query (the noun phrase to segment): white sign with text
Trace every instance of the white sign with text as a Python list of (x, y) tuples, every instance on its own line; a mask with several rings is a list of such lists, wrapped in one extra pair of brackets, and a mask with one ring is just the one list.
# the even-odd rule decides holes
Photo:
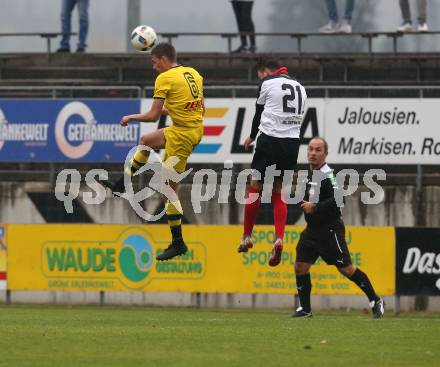
[[(352, 98), (330, 99), (315, 98), (307, 100), (305, 116), (303, 121), (304, 137), (309, 138), (317, 135), (322, 136), (328, 141), (329, 147), (328, 162), (336, 164), (440, 164), (440, 109), (440, 101), (433, 99), (366, 99)], [(204, 121), (205, 133), (203, 139), (188, 161), (194, 163), (222, 163), (227, 160), (231, 160), (235, 163), (251, 163), (252, 152), (245, 152), (243, 144), (245, 139), (250, 133), (255, 107), (255, 99), (247, 98), (226, 99), (222, 98), (205, 100), (207, 110)], [(141, 134), (171, 124), (169, 117), (162, 117), (159, 123), (151, 124), (142, 124)], [(301, 145), (298, 163), (306, 163), (306, 147)], [(141, 105), (142, 112), (149, 109), (151, 100), (143, 99)]]

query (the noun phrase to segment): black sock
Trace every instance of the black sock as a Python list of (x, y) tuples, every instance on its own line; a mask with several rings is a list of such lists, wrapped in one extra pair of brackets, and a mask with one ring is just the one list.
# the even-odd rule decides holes
[(178, 226), (174, 226), (170, 227), (171, 231), (172, 237), (173, 242), (177, 240), (182, 240), (182, 229), (181, 225), (176, 225)]
[(125, 192), (125, 178), (124, 180), (125, 174), (124, 174), (115, 182), (114, 191), (117, 192)]
[(300, 304), (304, 312), (311, 312), (311, 303), (310, 298), (312, 286), (311, 282), (310, 273), (306, 273), (308, 274), (300, 275), (296, 275), (296, 280), (298, 293), (300, 301)]
[(367, 296), (370, 302), (372, 301), (376, 301), (380, 299), (377, 294), (376, 294), (372, 285), (367, 275), (359, 269), (357, 267), (355, 271), (353, 274), (349, 279), (355, 283)]

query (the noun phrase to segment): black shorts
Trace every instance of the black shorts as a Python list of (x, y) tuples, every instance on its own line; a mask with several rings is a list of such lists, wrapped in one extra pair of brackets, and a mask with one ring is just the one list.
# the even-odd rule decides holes
[(296, 250), (296, 262), (301, 262), (314, 264), (319, 256), (329, 265), (334, 265), (337, 267), (344, 267), (352, 264), (345, 238), (345, 227), (342, 221), (333, 225), (316, 228), (310, 228), (308, 225), (305, 230), (301, 233), (299, 241)]
[(295, 170), (297, 162), (300, 144), (300, 140), (296, 138), (280, 138), (269, 136), (261, 132), (256, 143), (256, 147), (251, 166), (252, 169), (260, 172), (262, 181), (264, 178), (265, 172), (267, 167), (274, 165), (277, 170), (281, 170), (281, 177), (283, 177), (285, 170)]

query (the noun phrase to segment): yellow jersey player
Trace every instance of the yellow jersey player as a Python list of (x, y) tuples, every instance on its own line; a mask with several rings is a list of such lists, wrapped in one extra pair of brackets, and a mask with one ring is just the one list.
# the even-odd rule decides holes
[[(188, 158), (203, 136), (203, 118), (204, 110), (203, 87), (203, 79), (195, 69), (178, 64), (176, 52), (173, 46), (168, 43), (159, 43), (151, 52), (151, 58), (153, 67), (159, 74), (155, 82), (153, 102), (149, 112), (123, 116), (120, 122), (121, 126), (126, 126), (130, 121), (153, 122), (157, 121), (163, 113), (168, 113), (172, 120), (173, 125), (141, 136), (139, 143), (152, 149), (165, 149), (164, 162), (170, 157), (177, 157), (178, 161), (174, 166), (174, 170), (178, 173), (184, 172)], [(170, 245), (164, 252), (157, 256), (157, 261), (168, 260), (176, 256), (186, 253), (187, 248), (183, 240), (181, 227), (182, 209), (180, 202), (176, 196), (177, 200), (172, 202), (166, 199), (166, 213), (172, 236), (172, 241)], [(149, 151), (138, 149), (132, 157), (130, 166), (125, 173), (132, 176), (146, 163), (149, 157)], [(102, 183), (114, 192), (125, 192), (124, 175), (116, 183), (106, 181)], [(178, 182), (169, 181), (170, 187), (177, 193)]]

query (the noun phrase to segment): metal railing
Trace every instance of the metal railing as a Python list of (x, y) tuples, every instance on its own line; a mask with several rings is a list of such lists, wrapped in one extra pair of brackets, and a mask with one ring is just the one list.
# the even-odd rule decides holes
[[(42, 95), (37, 93), (35, 97), (29, 96), (28, 98), (44, 97), (53, 99), (60, 98), (73, 98), (84, 97), (85, 93), (82, 95), (79, 93), (79, 96), (74, 95), (74, 92), (88, 92), (98, 91), (100, 93), (90, 98), (142, 98), (143, 95), (142, 88), (138, 86), (116, 86), (111, 85), (107, 86), (0, 86), (0, 96), (5, 97), (3, 92), (10, 92), (13, 94), (19, 92), (48, 92)], [(129, 92), (126, 97), (122, 97), (113, 93), (114, 91), (125, 92)]]
[[(308, 33), (304, 32), (300, 33), (288, 32), (257, 32), (253, 33), (243, 32), (232, 33), (218, 32), (168, 32), (158, 33), (158, 35), (166, 39), (171, 43), (176, 39), (180, 37), (219, 37), (227, 40), (227, 52), (232, 53), (232, 40), (238, 37), (253, 35), (258, 38), (261, 37), (287, 37), (296, 40), (296, 50), (299, 55), (304, 54), (302, 49), (303, 41), (309, 38), (324, 37), (360, 37), (367, 41), (369, 54), (373, 54), (373, 41), (380, 37), (391, 38), (393, 43), (393, 53), (398, 54), (398, 39), (409, 36), (415, 36), (438, 35), (440, 31), (416, 32), (410, 32), (406, 33), (398, 32), (385, 32), (363, 32), (343, 33), (339, 32), (330, 34), (324, 33), (312, 32)], [(51, 45), (51, 40), (65, 34), (72, 36), (77, 35), (77, 33), (47, 32), (24, 32), (10, 33), (2, 32), (0, 37), (40, 37), (46, 39), (47, 51), (48, 55), (52, 52)]]
[(0, 33), (0, 37), (40, 37), (46, 39), (47, 51), (48, 54), (52, 53), (51, 52), (51, 40), (60, 36), (67, 35), (72, 36), (77, 35), (77, 33), (73, 33), (51, 32), (21, 32), (19, 33)]
[[(373, 91), (388, 91), (392, 90), (404, 92), (408, 90), (408, 97), (414, 98), (414, 93), (416, 92), (418, 98), (424, 98), (426, 90), (431, 90), (440, 91), (440, 86), (412, 85), (403, 86), (387, 85), (376, 86), (354, 85), (341, 85), (337, 86), (329, 85), (309, 86), (305, 85), (306, 91), (314, 91), (321, 92), (324, 98), (332, 97), (331, 91), (365, 91), (367, 98), (375, 98)], [(217, 97), (230, 98), (236, 98), (241, 96), (239, 92), (246, 91), (248, 95), (253, 97), (256, 96), (258, 86), (248, 85), (204, 85), (205, 96), (209, 97), (211, 91), (216, 91), (223, 92)], [(148, 86), (143, 89), (143, 98), (151, 97), (154, 87)], [(403, 93), (398, 96), (405, 99), (405, 94)]]
[(256, 37), (288, 37), (296, 40), (297, 52), (300, 56), (303, 52), (302, 48), (303, 40), (308, 38), (325, 37), (360, 37), (367, 40), (368, 46), (368, 52), (371, 56), (373, 52), (373, 41), (379, 37), (391, 38), (393, 43), (393, 51), (396, 55), (398, 52), (398, 39), (408, 36), (417, 36), (436, 35), (440, 34), (440, 31), (418, 32), (408, 32), (404, 33), (400, 32), (360, 32), (344, 33), (340, 32), (332, 33), (322, 33), (314, 32), (308, 33), (270, 32), (259, 32), (251, 33), (247, 32), (229, 33), (203, 32), (175, 32), (157, 33), (162, 37), (167, 39), (170, 44), (179, 37), (220, 37), (227, 40), (227, 52), (232, 53), (232, 40), (240, 36), (246, 36), (253, 35)]
[[(152, 97), (154, 86), (147, 86), (143, 88), (136, 86), (118, 86), (111, 85), (107, 86), (0, 86), (0, 97), (7, 98), (24, 97), (18, 92), (26, 92), (26, 98), (104, 98), (148, 98)], [(324, 98), (335, 97), (335, 92), (338, 97), (344, 98), (357, 97), (353, 92), (363, 92), (362, 97), (370, 98), (383, 97), (374, 93), (381, 91), (391, 93), (393, 92), (398, 93), (399, 98), (424, 98), (428, 97), (426, 91), (436, 91), (438, 94), (437, 98), (440, 97), (440, 85), (383, 85), (379, 86), (353, 85), (305, 85), (306, 90), (312, 95), (316, 94)], [(257, 85), (205, 85), (204, 90), (207, 98), (228, 98), (255, 97), (257, 89)]]

